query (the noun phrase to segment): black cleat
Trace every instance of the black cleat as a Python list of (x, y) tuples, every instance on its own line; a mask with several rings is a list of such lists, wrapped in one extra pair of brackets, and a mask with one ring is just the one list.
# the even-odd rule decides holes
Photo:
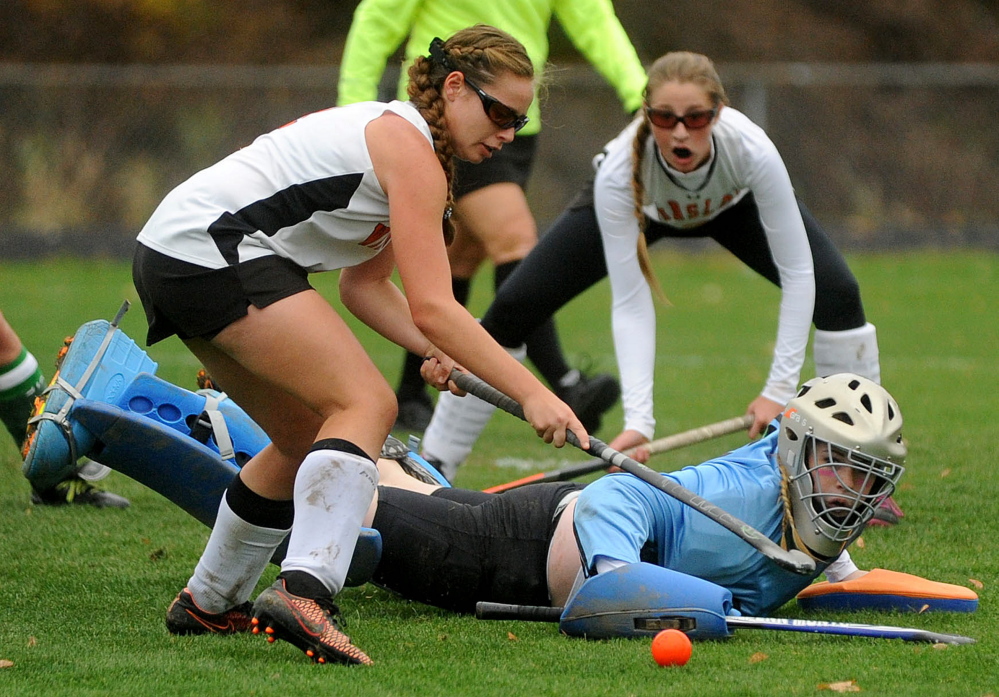
[(102, 490), (78, 476), (75, 475), (44, 490), (32, 489), (31, 499), (33, 504), (51, 506), (70, 505), (89, 505), (98, 508), (128, 508), (130, 504), (129, 500), (116, 494)]
[(434, 405), (427, 392), (422, 392), (416, 395), (403, 398), (397, 394), (398, 408), (398, 415), (392, 430), (414, 433), (421, 433), (425, 431), (431, 420), (434, 410)]
[(589, 378), (580, 374), (578, 381), (567, 387), (558, 387), (557, 392), (558, 396), (572, 409), (581, 422), (588, 433), (594, 433), (600, 429), (602, 415), (614, 405), (620, 396), (620, 385), (616, 378), (608, 374), (596, 374)]
[(171, 604), (166, 614), (166, 627), (171, 634), (180, 635), (213, 634), (232, 634), (252, 631), (252, 605), (248, 602), (243, 603), (222, 613), (210, 613), (200, 608), (195, 602), (189, 591), (185, 588), (177, 596)]

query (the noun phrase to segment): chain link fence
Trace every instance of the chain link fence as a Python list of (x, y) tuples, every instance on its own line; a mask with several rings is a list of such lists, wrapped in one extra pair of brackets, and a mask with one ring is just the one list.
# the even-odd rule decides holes
[[(136, 233), (165, 193), (184, 179), (269, 130), (336, 102), (336, 66), (116, 66), (0, 64), (0, 259), (62, 254), (130, 255)], [(732, 103), (766, 128), (782, 154), (798, 192), (841, 247), (848, 250), (925, 247), (999, 248), (999, 80), (999, 64), (934, 65), (719, 64)], [(552, 70), (543, 107), (545, 123), (528, 195), (542, 231), (589, 178), (591, 159), (629, 120), (609, 87), (586, 66)], [(391, 96), (398, 72), (388, 71), (383, 82), (384, 97)]]

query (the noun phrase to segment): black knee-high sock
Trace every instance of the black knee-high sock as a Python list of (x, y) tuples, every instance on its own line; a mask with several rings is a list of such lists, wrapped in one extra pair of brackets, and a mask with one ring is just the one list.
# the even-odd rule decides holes
[[(425, 358), (406, 351), (397, 393), (400, 400), (414, 399), (418, 398), (425, 393), (426, 385), (419, 371)], [(453, 294), (458, 302), (464, 306), (466, 306), (470, 293), (471, 279), (453, 278), (452, 283)]]
[[(561, 379), (571, 370), (566, 361), (563, 353), (553, 319), (549, 318), (529, 335), (525, 341), (527, 356), (551, 387), (557, 387)], [(516, 269), (521, 262), (517, 260), (496, 266), (494, 274), (494, 284), (497, 291), (508, 276)]]

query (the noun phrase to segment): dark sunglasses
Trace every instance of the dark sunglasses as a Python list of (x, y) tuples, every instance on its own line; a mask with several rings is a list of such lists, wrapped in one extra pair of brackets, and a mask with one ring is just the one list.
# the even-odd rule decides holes
[(478, 96), (482, 103), (485, 113), (494, 124), (502, 129), (513, 128), (515, 132), (520, 130), (528, 123), (529, 119), (526, 115), (520, 115), (514, 110), (488, 94), (465, 75), (465, 82)]
[(718, 112), (717, 108), (709, 110), (695, 111), (682, 116), (678, 115), (666, 110), (659, 110), (646, 106), (645, 111), (652, 124), (658, 127), (666, 129), (673, 129), (679, 123), (683, 123), (688, 130), (694, 130), (701, 129), (709, 125)]
[(530, 121), (526, 115), (520, 115), (514, 110), (488, 94), (472, 81), (461, 71), (454, 67), (447, 55), (444, 41), (436, 36), (431, 42), (429, 48), (430, 58), (448, 71), (461, 72), (466, 82), (478, 96), (489, 119), (497, 126), (503, 129), (513, 128), (516, 132), (520, 130)]

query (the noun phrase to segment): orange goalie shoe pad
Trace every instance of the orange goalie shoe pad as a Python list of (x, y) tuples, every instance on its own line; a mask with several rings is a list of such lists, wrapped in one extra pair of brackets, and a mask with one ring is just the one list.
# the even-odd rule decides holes
[(978, 596), (972, 589), (952, 584), (937, 582), (913, 575), (884, 569), (875, 569), (858, 579), (834, 583), (825, 581), (813, 584), (800, 592), (797, 597), (799, 605), (805, 610), (885, 610), (910, 612), (937, 611), (970, 612), (977, 610)]

